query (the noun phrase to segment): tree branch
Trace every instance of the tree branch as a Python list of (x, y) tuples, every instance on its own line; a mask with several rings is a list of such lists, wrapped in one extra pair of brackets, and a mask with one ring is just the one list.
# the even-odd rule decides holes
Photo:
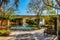
[(43, 3), (48, 6), (56, 9), (60, 9), (60, 8), (52, 6), (48, 4), (46, 4), (44, 0), (43, 1)]

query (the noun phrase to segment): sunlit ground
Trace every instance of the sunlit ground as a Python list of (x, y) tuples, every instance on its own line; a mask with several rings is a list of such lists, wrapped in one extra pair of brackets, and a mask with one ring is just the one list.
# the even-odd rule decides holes
[(10, 36), (6, 37), (0, 37), (0, 40), (54, 40), (56, 37), (56, 35), (45, 34), (44, 36), (44, 31), (45, 29), (44, 28), (40, 30), (28, 31), (11, 31), (11, 32)]

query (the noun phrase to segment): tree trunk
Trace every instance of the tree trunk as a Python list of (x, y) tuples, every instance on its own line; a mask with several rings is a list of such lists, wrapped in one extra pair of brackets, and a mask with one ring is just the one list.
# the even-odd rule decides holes
[(40, 22), (39, 24), (40, 20), (40, 15), (38, 11), (37, 16), (37, 26), (39, 30), (40, 26)]
[(56, 0), (57, 3), (60, 7), (60, 0)]
[(37, 26), (39, 29), (39, 15), (37, 15)]
[(37, 26), (40, 30), (40, 19), (42, 11), (43, 10), (39, 10), (39, 12), (37, 14)]

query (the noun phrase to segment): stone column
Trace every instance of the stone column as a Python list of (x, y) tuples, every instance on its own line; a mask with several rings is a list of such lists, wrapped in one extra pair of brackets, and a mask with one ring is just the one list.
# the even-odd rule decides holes
[(1, 25), (1, 19), (0, 21), (0, 27)]
[(26, 23), (26, 19), (24, 18), (23, 18), (23, 25), (24, 27)]

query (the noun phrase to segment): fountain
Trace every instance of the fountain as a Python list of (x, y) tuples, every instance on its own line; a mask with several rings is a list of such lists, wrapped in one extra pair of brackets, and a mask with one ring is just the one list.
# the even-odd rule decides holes
[(26, 26), (24, 22), (23, 24), (23, 28), (27, 27)]
[(22, 30), (31, 30), (33, 28), (29, 26), (27, 28), (27, 25), (24, 19), (23, 24), (22, 26), (17, 26), (13, 27), (12, 25), (11, 29)]

